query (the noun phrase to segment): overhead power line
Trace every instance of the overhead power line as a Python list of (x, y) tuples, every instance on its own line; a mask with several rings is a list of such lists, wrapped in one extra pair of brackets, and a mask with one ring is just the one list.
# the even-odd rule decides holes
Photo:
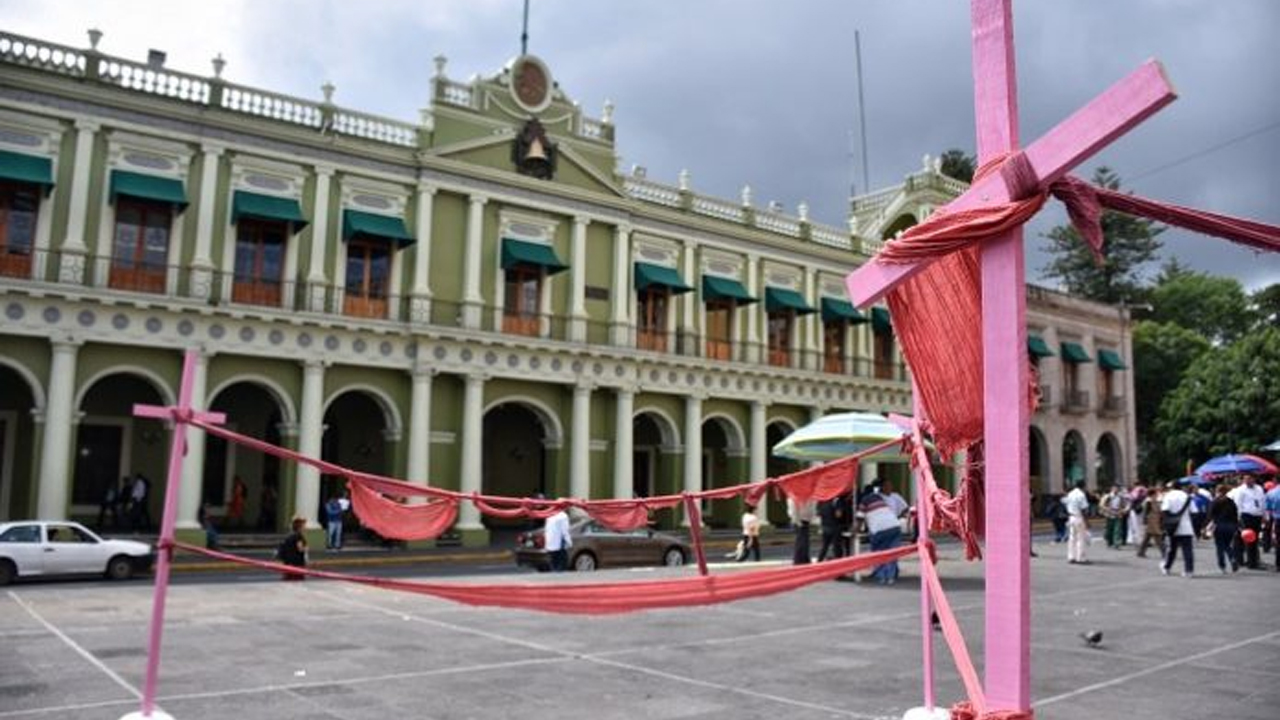
[(1170, 169), (1252, 138), (1280, 128), (1280, 119), (1268, 125), (1250, 131), (1156, 167), (1146, 170), (1128, 178), (1129, 183)]

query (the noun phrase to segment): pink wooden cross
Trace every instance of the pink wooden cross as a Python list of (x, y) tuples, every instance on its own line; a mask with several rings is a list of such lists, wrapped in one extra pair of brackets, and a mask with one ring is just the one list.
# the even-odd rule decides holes
[(156, 711), (155, 702), (167, 591), (169, 580), (183, 457), (186, 453), (186, 437), (187, 423), (192, 419), (220, 425), (226, 422), (224, 413), (196, 411), (191, 408), (191, 401), (197, 352), (188, 350), (185, 355), (178, 404), (174, 407), (135, 405), (133, 409), (134, 416), (173, 420), (173, 425), (165, 500), (158, 549), (155, 586), (148, 650), (148, 659), (140, 713), (130, 714), (125, 718), (168, 718), (166, 714)]
[[(988, 710), (1030, 710), (1029, 516), (1027, 509), (1028, 427), (1024, 257), (1021, 228), (986, 244), (981, 248), (986, 512), (985, 692)], [(1043, 188), (1177, 97), (1158, 63), (1149, 61), (1023, 150)], [(971, 0), (977, 147), (980, 162), (1019, 148), (1011, 0)], [(922, 268), (923, 264), (889, 264), (872, 260), (848, 276), (847, 288), (855, 305), (867, 305)], [(998, 173), (992, 173), (946, 207), (945, 212), (995, 205), (1011, 200), (1010, 190)]]

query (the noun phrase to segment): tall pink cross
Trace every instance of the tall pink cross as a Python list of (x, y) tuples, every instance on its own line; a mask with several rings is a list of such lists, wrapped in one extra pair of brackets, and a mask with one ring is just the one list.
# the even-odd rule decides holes
[(173, 420), (173, 426), (165, 497), (155, 574), (156, 578), (148, 650), (148, 659), (140, 712), (125, 717), (132, 718), (169, 718), (155, 709), (161, 644), (173, 546), (183, 458), (186, 453), (186, 437), (187, 423), (192, 419), (213, 424), (225, 424), (225, 415), (221, 413), (195, 411), (191, 406), (197, 356), (196, 350), (185, 353), (178, 405), (174, 407), (135, 405), (133, 411), (135, 416)]
[[(1030, 710), (1030, 636), (1028, 472), (1029, 411), (1025, 402), (1027, 383), (1024, 253), (1021, 228), (983, 245), (981, 256), (986, 516), (985, 691), (987, 710)], [(1023, 151), (1042, 189), (1177, 97), (1158, 64), (1152, 60), (1124, 78)], [(971, 0), (978, 160), (985, 161), (1019, 147), (1011, 0)], [(846, 283), (854, 305), (868, 305), (923, 268), (925, 264), (889, 264), (873, 260), (849, 275)], [(980, 180), (942, 211), (979, 208), (1009, 202), (1012, 192), (998, 172)]]

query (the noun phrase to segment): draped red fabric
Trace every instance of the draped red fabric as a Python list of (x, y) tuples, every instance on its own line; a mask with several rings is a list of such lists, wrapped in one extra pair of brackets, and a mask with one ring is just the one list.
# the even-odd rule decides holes
[(428, 595), (469, 605), (499, 607), (565, 614), (603, 615), (696, 605), (707, 605), (773, 595), (841, 576), (913, 554), (918, 548), (912, 545), (815, 564), (777, 567), (750, 571), (734, 571), (721, 575), (698, 575), (656, 580), (622, 582), (509, 584), (437, 583), (338, 573), (247, 558), (175, 541), (174, 546), (182, 550), (212, 558), (278, 572), (352, 582), (382, 588)]
[(387, 499), (374, 490), (355, 481), (349, 484), (353, 510), (364, 526), (373, 530), (385, 538), (401, 540), (423, 540), (437, 538), (454, 524), (458, 510), (458, 503), (451, 499), (436, 500), (425, 504), (406, 505)]
[(475, 495), (470, 498), (479, 511), (490, 516), (507, 519), (529, 518), (543, 520), (569, 507), (571, 503), (564, 501), (554, 501), (549, 503), (526, 499), (485, 499), (481, 496)]
[(582, 508), (595, 520), (606, 527), (617, 532), (624, 532), (648, 526), (650, 511), (675, 507), (681, 503), (680, 496), (669, 496), (664, 498), (646, 499), (611, 501), (594, 501), (583, 503)]
[(828, 500), (850, 491), (857, 476), (858, 464), (858, 457), (848, 457), (771, 480), (771, 483), (780, 488), (790, 499), (799, 504), (815, 501), (820, 502)]

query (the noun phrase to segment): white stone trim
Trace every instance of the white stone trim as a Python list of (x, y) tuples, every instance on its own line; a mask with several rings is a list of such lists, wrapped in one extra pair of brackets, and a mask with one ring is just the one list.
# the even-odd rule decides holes
[(481, 408), (481, 419), (491, 410), (500, 405), (514, 403), (524, 405), (538, 417), (546, 434), (543, 441), (544, 449), (559, 449), (563, 447), (565, 439), (564, 429), (559, 417), (549, 406), (537, 399), (524, 395), (509, 395), (495, 399)]
[(206, 393), (206, 407), (211, 407), (219, 394), (235, 385), (244, 383), (257, 386), (271, 396), (281, 413), (281, 424), (294, 425), (299, 421), (295, 406), (291, 397), (277, 382), (265, 376), (251, 373), (242, 373), (228, 378), (224, 380)]
[(25, 380), (32, 395), (33, 401), (32, 413), (44, 413), (47, 405), (45, 390), (37, 376), (29, 369), (14, 358), (0, 354), (0, 366), (5, 367), (12, 370)]
[(98, 382), (114, 375), (133, 375), (143, 379), (150, 383), (160, 396), (162, 404), (166, 406), (176, 406), (176, 397), (172, 389), (157, 373), (148, 368), (136, 365), (122, 364), (102, 369), (85, 380), (76, 391), (73, 401), (73, 412), (79, 412), (87, 394)]
[(332, 404), (341, 396), (351, 392), (360, 392), (370, 395), (383, 412), (384, 425), (383, 432), (396, 433), (402, 433), (403, 425), (399, 410), (394, 401), (387, 393), (380, 388), (366, 383), (353, 383), (337, 388), (324, 399), (321, 405), (321, 417), (323, 418)]

